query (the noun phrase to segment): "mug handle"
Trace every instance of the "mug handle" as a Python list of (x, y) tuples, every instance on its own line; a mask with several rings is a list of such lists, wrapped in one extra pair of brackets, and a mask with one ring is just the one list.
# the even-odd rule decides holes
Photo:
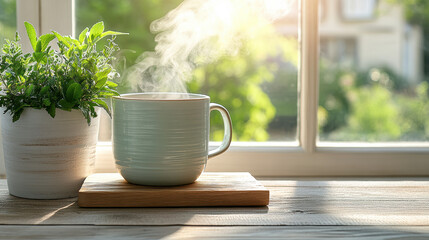
[(210, 103), (210, 112), (214, 110), (216, 110), (220, 112), (222, 116), (224, 127), (224, 137), (222, 142), (220, 146), (217, 148), (208, 152), (208, 158), (211, 158), (221, 154), (226, 151), (229, 147), (231, 143), (232, 137), (232, 122), (229, 113), (226, 108), (221, 105), (214, 103)]

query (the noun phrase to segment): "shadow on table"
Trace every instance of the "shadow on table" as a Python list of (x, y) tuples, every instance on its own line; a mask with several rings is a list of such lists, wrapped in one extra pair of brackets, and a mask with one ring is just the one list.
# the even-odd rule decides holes
[[(52, 207), (50, 212), (27, 209), (27, 214), (33, 216), (32, 224), (49, 225), (77, 224), (81, 226), (84, 225), (110, 226), (120, 230), (121, 236), (137, 236), (141, 235), (147, 237), (151, 235), (161, 238), (173, 235), (175, 236), (180, 235), (184, 232), (189, 233), (190, 229), (185, 226), (208, 225), (215, 225), (219, 226), (226, 225), (249, 225), (256, 218), (263, 219), (270, 209), (266, 206), (262, 207), (194, 207), (180, 208), (176, 207), (166, 208), (80, 208), (75, 201), (64, 203), (64, 200), (41, 200)], [(131, 226), (135, 226), (131, 232), (127, 233), (125, 227), (121, 228), (121, 225)], [(28, 206), (35, 200), (19, 199), (19, 202), (28, 202)], [(102, 233), (96, 233), (104, 236), (106, 232)], [(239, 222), (234, 221), (239, 216)], [(73, 225), (67, 225), (67, 227), (73, 227)], [(226, 222), (225, 219), (231, 219)], [(109, 230), (110, 234), (114, 234)], [(150, 231), (147, 230), (150, 226)]]

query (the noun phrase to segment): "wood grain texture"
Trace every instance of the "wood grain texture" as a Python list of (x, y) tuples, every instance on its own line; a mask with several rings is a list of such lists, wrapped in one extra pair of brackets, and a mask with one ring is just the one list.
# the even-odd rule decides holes
[(269, 191), (248, 173), (203, 173), (195, 183), (181, 186), (169, 187), (156, 187), (135, 185), (127, 183), (118, 173), (106, 173), (102, 174), (93, 174), (86, 179), (79, 193), (78, 204), (81, 207), (173, 207), (230, 206), (266, 206), (269, 202)]
[(330, 239), (337, 239), (346, 240), (350, 239), (371, 240), (375, 240), (394, 239), (398, 240), (413, 239), (429, 239), (429, 227), (395, 227), (389, 226), (385, 227), (369, 226), (321, 226), (315, 227), (301, 226), (287, 227), (283, 226), (275, 227), (221, 227), (167, 226), (163, 227), (155, 226), (146, 227), (136, 226), (24, 226), (0, 226), (0, 239), (5, 239), (9, 240), (18, 239), (32, 239), (36, 240), (43, 239), (61, 239), (65, 240), (72, 239), (84, 239), (99, 240), (114, 239), (129, 240), (152, 239)]
[(401, 226), (429, 226), (429, 179), (405, 179), (386, 181), (379, 179), (368, 181), (349, 181), (340, 179), (311, 181), (305, 180), (279, 180), (259, 181), (270, 190), (270, 204), (266, 207), (235, 207), (155, 208), (78, 208), (75, 198), (60, 200), (31, 200), (18, 198), (8, 195), (6, 180), (0, 180), (0, 224), (13, 225), (33, 224), (42, 225), (98, 225), (121, 226), (177, 226), (235, 226), (265, 226), (269, 227), (280, 226), (370, 226), (394, 228)]

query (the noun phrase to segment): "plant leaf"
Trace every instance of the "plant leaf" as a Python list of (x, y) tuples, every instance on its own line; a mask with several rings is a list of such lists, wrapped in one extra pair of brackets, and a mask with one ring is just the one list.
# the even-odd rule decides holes
[(109, 92), (100, 92), (99, 95), (101, 97), (108, 97), (115, 96), (119, 95), (119, 93), (115, 94), (117, 93)]
[(46, 94), (48, 92), (49, 88), (49, 86), (44, 86), (40, 91), (40, 93), (38, 94), (42, 95)]
[(83, 44), (77, 47), (79, 48), (77, 49), (81, 50), (85, 49), (87, 46), (87, 44)]
[(28, 22), (24, 22), (24, 23), (27, 33), (29, 39), (33, 49), (34, 51), (36, 48), (37, 36), (36, 31), (33, 25)]
[(82, 112), (87, 121), (88, 126), (90, 126), (91, 122), (91, 119), (89, 111), (87, 107), (88, 106), (82, 105), (80, 105), (79, 108)]
[(102, 71), (97, 72), (95, 75), (97, 79), (97, 81), (106, 78), (106, 80), (108, 75), (112, 70), (111, 68), (107, 68)]
[(118, 32), (112, 31), (107, 31), (105, 32), (100, 35), (100, 39), (101, 39), (107, 36), (112, 35), (129, 35), (129, 33)]
[(51, 104), (47, 109), (46, 107), (47, 112), (49, 113), (52, 118), (54, 118), (56, 114), (56, 109), (55, 104)]
[(42, 52), (35, 52), (34, 51), (33, 56), (36, 60), (37, 62), (41, 62), (45, 54)]
[(55, 31), (53, 31), (53, 33), (56, 37), (58, 40), (58, 41), (62, 43), (68, 47), (70, 47), (70, 43), (66, 41), (66, 40), (62, 35)]
[(45, 51), (49, 44), (54, 38), (55, 40), (55, 35), (53, 34), (47, 33), (49, 34), (45, 34), (41, 36), (40, 35), (39, 41), (41, 41), (41, 51)]
[(75, 39), (70, 37), (71, 36), (65, 36), (64, 38), (68, 43), (73, 44), (77, 46), (80, 46), (80, 42), (79, 41)]
[(75, 104), (67, 101), (68, 100), (62, 99), (57, 103), (60, 105), (61, 109), (69, 111), (73, 108)]
[(73, 102), (79, 100), (83, 94), (83, 91), (81, 85), (77, 83), (73, 83), (67, 88), (66, 95), (66, 100), (70, 102)]
[(87, 28), (86, 28), (80, 33), (79, 38), (79, 42), (82, 44), (84, 42), (86, 35), (89, 30), (88, 26)]
[(26, 88), (25, 93), (26, 97), (30, 97), (32, 94), (35, 86), (32, 84), (31, 84)]
[(98, 106), (103, 108), (107, 112), (110, 117), (111, 117), (111, 113), (109, 108), (106, 102), (100, 99), (94, 99), (93, 102)]
[(70, 45), (71, 46), (65, 54), (66, 57), (69, 58), (70, 58), (72, 53), (74, 49), (74, 46)]
[(90, 34), (90, 38), (89, 36), (90, 41), (93, 41), (103, 33), (104, 29), (104, 21), (103, 23), (102, 21), (95, 24), (91, 27)]
[(115, 88), (119, 85), (111, 81), (107, 81), (106, 83), (108, 87), (113, 88)]
[(34, 51), (38, 53), (41, 52), (42, 52), (42, 45), (40, 37), (36, 44), (36, 49)]
[(15, 35), (15, 40), (16, 42), (20, 41), (20, 38), (18, 32), (16, 32)]
[(107, 81), (107, 77), (106, 77), (102, 79), (99, 79), (96, 83), (95, 87), (98, 89), (102, 88), (106, 83)]
[(99, 93), (99, 96), (107, 97), (110, 96), (119, 96), (120, 94), (116, 91), (107, 87), (105, 87), (102, 92)]
[[(125, 33), (110, 31), (104, 32), (104, 22), (99, 22), (92, 27), (92, 43), (90, 39), (91, 26), (81, 33), (78, 40), (68, 36), (64, 36), (55, 31), (39, 36), (33, 25), (26, 23), (27, 34), (33, 48), (31, 53), (23, 53), (20, 44), (16, 41), (8, 41), (4, 44), (0, 58), (0, 80), (4, 94), (0, 94), (0, 105), (17, 120), (26, 107), (46, 110), (53, 118), (56, 114), (56, 109), (70, 110), (75, 109), (81, 109), (88, 122), (97, 115), (96, 108), (102, 108), (109, 112), (109, 109), (103, 97), (117, 95), (113, 89), (118, 85), (112, 81), (116, 72), (113, 68), (114, 52), (120, 49), (114, 42), (116, 35), (124, 35)], [(100, 46), (96, 46), (95, 42), (108, 35), (114, 35)], [(51, 46), (54, 41), (58, 43), (59, 51), (52, 50)]]
[(88, 102), (89, 110), (90, 110), (89, 113), (90, 111), (90, 116), (94, 118), (98, 115), (97, 114), (95, 110), (95, 107), (98, 106), (96, 103), (92, 102)]
[(14, 112), (12, 119), (14, 123), (15, 122), (18, 120), (19, 120), (20, 117), (24, 110), (24, 108), (22, 108)]
[(50, 106), (51, 104), (51, 102), (49, 98), (44, 98), (43, 101), (43, 105), (46, 106)]

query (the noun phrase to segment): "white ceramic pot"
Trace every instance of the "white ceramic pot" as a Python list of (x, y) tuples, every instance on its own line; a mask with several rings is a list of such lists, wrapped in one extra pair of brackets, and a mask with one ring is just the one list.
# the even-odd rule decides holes
[(23, 113), (18, 121), (12, 123), (12, 118), (9, 113), (2, 114), (1, 127), (7, 181), (10, 194), (15, 196), (34, 199), (57, 199), (77, 196), (79, 190), (84, 180), (91, 172), (95, 163), (95, 158), (99, 119), (93, 119), (89, 127), (80, 110), (68, 112), (57, 109), (55, 119), (51, 117), (46, 111), (28, 108)]

